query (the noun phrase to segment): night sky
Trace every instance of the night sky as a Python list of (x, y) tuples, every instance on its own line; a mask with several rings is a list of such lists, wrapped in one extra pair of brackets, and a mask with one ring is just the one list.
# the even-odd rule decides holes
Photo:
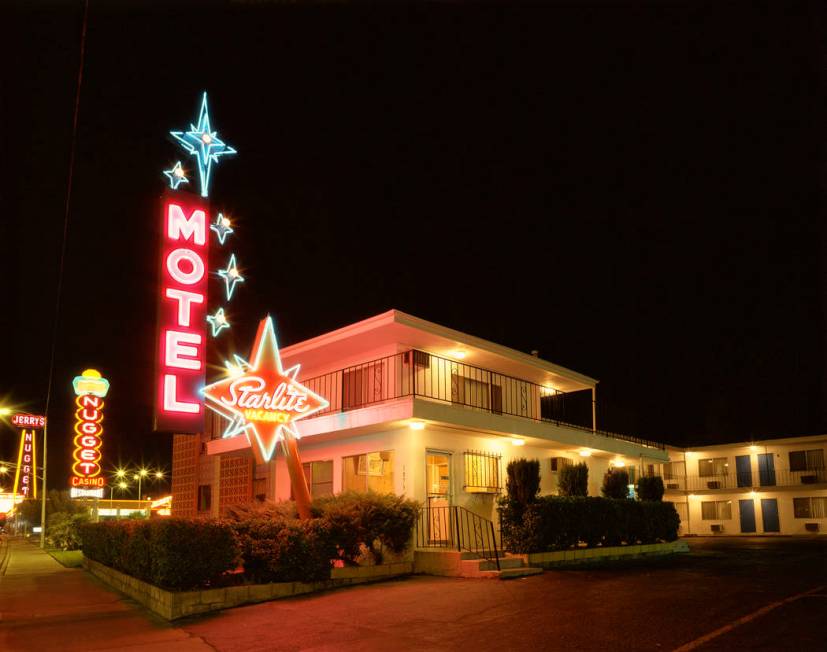
[[(90, 1), (50, 421), (50, 484), (66, 486), (72, 422), (71, 378), (86, 367), (97, 367), (112, 381), (104, 439), (105, 466), (138, 461), (170, 467), (170, 436), (151, 433), (158, 209), (164, 170), (186, 155), (166, 135), (195, 121), (201, 91), (208, 90), (214, 129), (240, 153), (216, 167), (211, 195), (214, 208), (233, 215), (238, 225), (233, 245), (247, 279), (231, 306), (234, 328), (224, 344), (245, 355), (259, 318), (272, 311), (283, 346), (393, 308), (504, 344), (599, 378), (600, 427), (680, 444), (821, 433), (827, 429), (824, 134), (825, 15), (817, 5), (700, 4), (612, 3), (603, 6), (483, 7), (443, 4), (400, 7), (299, 6), (269, 2), (157, 5)], [(45, 402), (82, 20), (82, 2), (5, 10), (1, 102), (3, 164), (1, 237), (6, 291), (1, 324), (6, 337), (0, 396), (6, 404), (42, 412)], [(2, 430), (0, 459), (13, 457), (14, 432)]]

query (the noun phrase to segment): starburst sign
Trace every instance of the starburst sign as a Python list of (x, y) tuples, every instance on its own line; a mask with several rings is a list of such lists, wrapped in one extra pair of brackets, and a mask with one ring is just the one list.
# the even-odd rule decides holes
[(272, 318), (268, 316), (260, 323), (252, 351), (248, 368), (207, 386), (204, 391), (207, 406), (228, 419), (246, 423), (243, 430), (247, 435), (258, 463), (263, 463), (271, 459), (278, 441), (289, 436), (300, 438), (295, 422), (327, 407), (329, 402), (302, 385), (296, 379), (299, 369), (299, 364), (284, 371), (275, 334)]

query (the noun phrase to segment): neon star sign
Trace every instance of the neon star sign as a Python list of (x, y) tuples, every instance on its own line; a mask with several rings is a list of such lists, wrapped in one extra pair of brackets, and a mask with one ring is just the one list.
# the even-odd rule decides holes
[(235, 365), (236, 372), (204, 388), (204, 395), (208, 407), (228, 419), (236, 432), (246, 434), (258, 463), (263, 463), (271, 459), (279, 441), (294, 445), (300, 435), (295, 423), (329, 406), (329, 402), (295, 380), (300, 368), (299, 364), (284, 371), (272, 320), (269, 316), (260, 323), (249, 363)]
[(219, 276), (225, 280), (226, 296), (228, 301), (231, 299), (237, 284), (245, 281), (245, 278), (243, 277), (238, 269), (236, 261), (235, 254), (231, 254), (227, 267), (227, 268), (218, 272)]
[(222, 141), (212, 129), (207, 104), (207, 93), (204, 92), (197, 125), (191, 123), (189, 131), (171, 131), (170, 133), (186, 151), (196, 159), (201, 189), (201, 196), (206, 198), (209, 194), (209, 188), (212, 165), (219, 162), (219, 157), (236, 154), (236, 150)]
[(210, 229), (216, 233), (219, 243), (223, 246), (225, 242), (227, 235), (231, 234), (235, 231), (231, 226), (231, 220), (219, 212), (216, 221), (210, 225)]

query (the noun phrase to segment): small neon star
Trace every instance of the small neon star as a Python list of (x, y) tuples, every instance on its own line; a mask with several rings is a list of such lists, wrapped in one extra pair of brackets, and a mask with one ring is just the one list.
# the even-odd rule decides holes
[(210, 229), (216, 233), (220, 244), (224, 245), (227, 235), (231, 234), (235, 231), (231, 226), (231, 221), (221, 213), (219, 213), (215, 223), (210, 225)]
[(189, 183), (189, 181), (185, 174), (180, 161), (177, 161), (172, 169), (163, 171), (163, 174), (168, 177), (171, 189), (176, 190), (181, 183)]
[(219, 270), (218, 274), (225, 280), (226, 288), (227, 300), (230, 300), (237, 284), (245, 280), (238, 270), (234, 253), (231, 256), (226, 270)]
[(230, 327), (230, 323), (226, 318), (223, 308), (219, 308), (214, 315), (208, 315), (206, 318), (212, 328), (212, 336), (215, 337), (220, 333), (222, 329)]
[(219, 139), (216, 131), (212, 131), (210, 121), (207, 104), (207, 93), (204, 92), (197, 125), (190, 124), (190, 131), (171, 131), (170, 133), (189, 154), (196, 157), (198, 168), (202, 197), (208, 197), (212, 163), (219, 163), (219, 157), (228, 155), (237, 154), (236, 150)]

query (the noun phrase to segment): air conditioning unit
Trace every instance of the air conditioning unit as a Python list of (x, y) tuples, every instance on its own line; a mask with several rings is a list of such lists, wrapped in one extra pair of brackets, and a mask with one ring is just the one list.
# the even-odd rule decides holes
[(814, 484), (818, 482), (818, 475), (801, 475), (800, 478), (802, 484)]
[(712, 533), (718, 534), (723, 532), (724, 528), (722, 524), (714, 524), (710, 525)]
[(719, 481), (708, 481), (707, 484), (707, 488), (710, 489), (717, 489), (721, 488), (721, 482)]
[(668, 483), (666, 486), (667, 489), (672, 490), (677, 490), (680, 488), (678, 483)]
[(805, 523), (805, 530), (808, 532), (812, 532), (814, 533), (819, 532), (819, 524), (815, 522), (807, 522), (809, 523)]

